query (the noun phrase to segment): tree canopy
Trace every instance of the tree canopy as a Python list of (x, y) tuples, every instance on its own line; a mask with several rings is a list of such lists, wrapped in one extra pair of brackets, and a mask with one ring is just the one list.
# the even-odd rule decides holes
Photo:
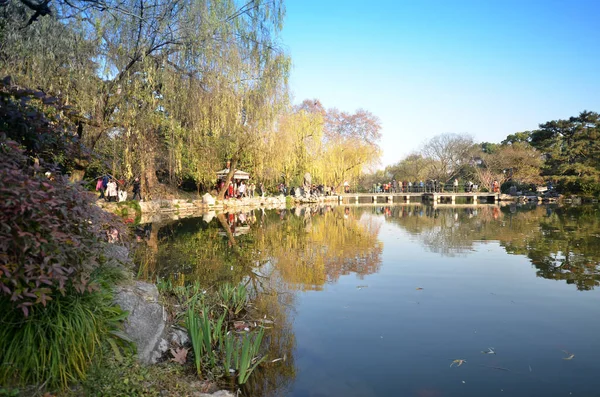
[(199, 190), (209, 190), (215, 183), (215, 172), (231, 161), (231, 174), (235, 168), (246, 168), (257, 179), (270, 184), (297, 181), (306, 171), (315, 174), (317, 183), (338, 185), (361, 174), (365, 167), (379, 158), (380, 123), (376, 116), (363, 109), (350, 113), (333, 109), (325, 110), (317, 99), (312, 102), (322, 108), (290, 105), (287, 84), (291, 61), (279, 40), (285, 14), (283, 1), (193, 0), (187, 3), (176, 0), (99, 0), (53, 1), (15, 0), (0, 6), (0, 74), (10, 76), (21, 86), (39, 87), (43, 92), (57, 96), (75, 111), (70, 120), (77, 126), (78, 139), (99, 156), (93, 157), (83, 152), (73, 157), (65, 168), (74, 181), (106, 172), (128, 179), (141, 175), (146, 193), (162, 194), (161, 181), (176, 187), (191, 181)]

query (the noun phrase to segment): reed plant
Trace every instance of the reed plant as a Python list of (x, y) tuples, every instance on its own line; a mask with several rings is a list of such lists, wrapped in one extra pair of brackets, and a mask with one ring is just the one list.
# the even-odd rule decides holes
[(219, 295), (221, 299), (221, 303), (228, 311), (231, 315), (236, 316), (240, 314), (246, 307), (248, 303), (248, 293), (245, 287), (241, 284), (234, 286), (230, 284), (223, 284), (219, 290)]
[(226, 312), (217, 318), (211, 318), (208, 307), (201, 307), (201, 315), (198, 314), (195, 307), (190, 307), (187, 312), (186, 325), (192, 344), (194, 355), (194, 362), (197, 374), (202, 375), (204, 362), (209, 372), (214, 370), (221, 361), (228, 376), (232, 370), (237, 373), (238, 384), (246, 383), (251, 374), (258, 365), (264, 361), (266, 357), (260, 357), (259, 353), (265, 331), (262, 327), (256, 332), (239, 334), (227, 330), (227, 325), (225, 321)]
[(188, 308), (186, 320), (186, 326), (191, 341), (194, 354), (194, 362), (196, 370), (197, 375), (201, 376), (202, 370), (202, 358), (204, 354), (203, 331), (201, 325), (200, 320), (197, 315), (194, 307), (190, 307), (192, 308)]
[[(246, 308), (248, 304), (248, 292), (243, 285), (234, 286), (226, 283), (220, 287), (217, 295), (209, 298), (197, 283), (182, 287), (176, 287), (163, 283), (160, 288), (168, 288), (172, 294), (183, 296), (188, 308), (186, 314), (185, 324), (192, 344), (195, 365), (197, 374), (201, 376), (204, 370), (213, 373), (223, 367), (228, 377), (235, 373), (239, 384), (245, 384), (252, 373), (267, 357), (260, 357), (260, 350), (264, 335), (264, 328), (260, 328), (256, 331), (238, 333), (228, 329), (232, 319), (237, 318)], [(185, 288), (185, 292), (179, 288)]]
[(245, 333), (240, 336), (234, 333), (230, 332), (226, 335), (224, 344), (225, 348), (225, 353), (224, 366), (227, 373), (234, 369), (237, 374), (237, 378), (238, 384), (243, 384), (247, 382), (252, 373), (266, 358), (266, 356), (260, 356), (259, 353), (264, 335), (264, 329), (260, 328), (257, 333)]

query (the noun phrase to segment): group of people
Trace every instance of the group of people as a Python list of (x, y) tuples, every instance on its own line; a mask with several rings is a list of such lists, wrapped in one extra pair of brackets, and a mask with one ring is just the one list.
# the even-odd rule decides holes
[(397, 181), (394, 179), (388, 183), (381, 183), (373, 184), (373, 193), (403, 193), (424, 192), (426, 187), (425, 183), (422, 181), (417, 182), (405, 181)]
[[(452, 182), (446, 185), (434, 179), (428, 180), (425, 182), (421, 181), (417, 182), (403, 181), (396, 181), (395, 179), (388, 183), (379, 183), (373, 184), (373, 193), (416, 193), (439, 192), (443, 192), (450, 189), (457, 193), (459, 190), (459, 181), (456, 177)], [(479, 188), (479, 186), (471, 181), (465, 181), (464, 187), (464, 191), (468, 193), (477, 192)], [(498, 181), (494, 180), (491, 186), (491, 191), (495, 193), (500, 192), (500, 186)]]
[[(311, 185), (294, 187), (293, 185), (289, 191), (289, 195), (293, 197), (299, 197), (307, 195), (312, 196), (331, 196), (335, 194), (335, 187), (332, 186), (318, 185), (313, 184)], [(283, 189), (279, 189), (279, 193), (283, 194), (284, 196), (288, 196), (288, 189), (285, 185)]]
[[(97, 179), (96, 190), (100, 192), (99, 199), (104, 199), (108, 202), (121, 202), (127, 200), (128, 194), (126, 190), (125, 181), (124, 179), (119, 180), (109, 175), (105, 175)], [(133, 182), (133, 200), (137, 199), (141, 201), (141, 184), (139, 178), (136, 177)]]
[[(230, 182), (228, 187), (225, 193), (225, 197), (228, 198), (254, 197), (256, 193), (256, 184), (252, 182), (253, 183), (247, 183), (243, 180), (235, 180)], [(264, 187), (262, 183), (259, 186), (259, 194), (264, 196)], [(222, 179), (218, 184), (219, 191), (223, 187), (225, 182)]]

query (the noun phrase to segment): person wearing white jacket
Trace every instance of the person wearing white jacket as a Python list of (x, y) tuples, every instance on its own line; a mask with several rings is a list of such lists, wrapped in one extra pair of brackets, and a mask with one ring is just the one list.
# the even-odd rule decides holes
[(112, 201), (117, 201), (117, 185), (115, 181), (111, 178), (108, 183), (107, 185), (106, 194), (107, 197), (109, 202)]

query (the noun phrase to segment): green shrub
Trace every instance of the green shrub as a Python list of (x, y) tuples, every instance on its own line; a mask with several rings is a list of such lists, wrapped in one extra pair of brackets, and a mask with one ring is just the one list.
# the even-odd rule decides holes
[(14, 141), (0, 140), (0, 200), (0, 298), (7, 307), (17, 306), (27, 317), (33, 307), (43, 307), (52, 299), (69, 291), (80, 293), (92, 290), (90, 275), (101, 262), (106, 237), (105, 230), (108, 225), (118, 227), (123, 235), (123, 225), (118, 218), (105, 212), (94, 204), (95, 196), (70, 183), (66, 177), (56, 174), (51, 181), (34, 166), (28, 164), (28, 159)]

